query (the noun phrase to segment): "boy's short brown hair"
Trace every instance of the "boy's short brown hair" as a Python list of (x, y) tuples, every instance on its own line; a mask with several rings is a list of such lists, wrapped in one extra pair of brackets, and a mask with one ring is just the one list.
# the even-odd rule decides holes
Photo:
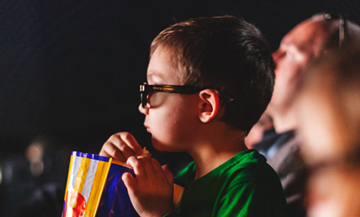
[(158, 47), (163, 47), (167, 49), (171, 52), (175, 68), (183, 75), (183, 85), (190, 85), (203, 88), (208, 87), (214, 88), (234, 98), (234, 101), (230, 102), (221, 101), (226, 110), (221, 120), (236, 128), (246, 131), (250, 130), (257, 121), (266, 108), (271, 98), (274, 84), (274, 65), (268, 45), (261, 33), (256, 27), (241, 19), (231, 16), (221, 16), (217, 17), (205, 17), (192, 19), (172, 25), (161, 32), (152, 42), (151, 46), (150, 57)]

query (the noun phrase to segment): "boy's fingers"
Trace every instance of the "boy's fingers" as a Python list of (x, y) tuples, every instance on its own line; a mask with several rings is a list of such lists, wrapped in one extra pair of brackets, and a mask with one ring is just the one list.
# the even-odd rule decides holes
[(120, 151), (125, 158), (125, 162), (128, 157), (136, 155), (136, 150), (132, 149), (135, 147), (139, 146), (139, 145), (133, 136), (129, 133), (124, 132), (120, 132), (111, 136), (106, 143), (108, 143), (112, 144), (115, 148), (116, 149)]
[(165, 174), (167, 179), (172, 186), (174, 181), (173, 175), (169, 169), (168, 165), (163, 165), (162, 168)]
[(114, 158), (120, 161), (124, 162), (131, 156), (137, 156), (142, 154), (143, 150), (136, 140), (133, 136), (133, 135), (127, 132), (118, 132), (120, 133), (113, 134), (105, 143), (102, 148), (100, 152), (100, 155)]
[(136, 158), (139, 160), (147, 175), (150, 175), (155, 174), (156, 170), (155, 170), (152, 162), (153, 160), (157, 161), (154, 159), (150, 159), (146, 157), (142, 157), (140, 158)]
[(135, 177), (134, 179), (133, 175), (128, 172), (126, 172), (121, 176), (123, 177), (121, 177), (124, 183), (126, 188), (131, 188), (133, 187), (135, 182)]
[(136, 155), (135, 151), (131, 149), (128, 145), (129, 144), (127, 144), (123, 142), (122, 142), (118, 144), (117, 147), (124, 156), (126, 158), (125, 160), (131, 156), (136, 156)]
[(160, 172), (163, 173), (163, 171), (162, 167), (158, 161), (156, 159), (152, 158), (153, 159), (150, 159), (153, 169), (158, 173)]
[(120, 136), (122, 140), (126, 142), (127, 146), (128, 147), (134, 152), (136, 156), (138, 156), (142, 154), (143, 150), (140, 145), (139, 145), (137, 141), (132, 134), (128, 133), (121, 133)]
[(114, 144), (110, 143), (105, 143), (102, 148), (99, 154), (101, 156), (110, 157), (120, 161), (125, 162), (127, 158), (123, 155), (121, 151), (118, 150)]
[(127, 159), (126, 163), (132, 167), (136, 176), (141, 176), (146, 175), (146, 170), (145, 172), (144, 166), (142, 160), (143, 159), (137, 159), (136, 157), (132, 156)]

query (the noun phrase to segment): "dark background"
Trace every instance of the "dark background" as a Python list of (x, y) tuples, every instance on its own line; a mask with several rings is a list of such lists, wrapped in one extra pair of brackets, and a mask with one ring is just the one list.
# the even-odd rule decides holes
[[(55, 150), (65, 151), (64, 167), (67, 166), (71, 150), (98, 153), (102, 145), (110, 135), (119, 131), (128, 131), (134, 134), (141, 144), (153, 151), (149, 142), (149, 137), (143, 126), (143, 116), (138, 111), (139, 98), (138, 87), (145, 79), (148, 60), (149, 46), (152, 40), (161, 30), (174, 23), (193, 17), (231, 14), (240, 17), (258, 26), (267, 38), (273, 50), (277, 48), (282, 37), (297, 24), (315, 13), (324, 11), (336, 14), (343, 11), (350, 20), (360, 23), (360, 0), (338, 0), (287, 0), (242, 0), (211, 0), (205, 1), (183, 0), (57, 0), (0, 0), (0, 165), (10, 158), (23, 157), (26, 148), (34, 139), (45, 138)], [(156, 154), (162, 162), (177, 159), (167, 155)]]
[(336, 0), (299, 0), (295, 1), (263, 0), (242, 1), (224, 0), (195, 1), (191, 0), (85, 0), (72, 1), (68, 0), (1, 0), (0, 9), (0, 146), (0, 157), (3, 158), (12, 153), (20, 152), (36, 137), (46, 135), (63, 141), (62, 145), (85, 152), (98, 152), (102, 144), (110, 135), (119, 131), (129, 131), (145, 142), (149, 141), (143, 125), (143, 117), (137, 110), (139, 100), (138, 85), (145, 80), (150, 42), (161, 30), (174, 23), (193, 17), (230, 14), (243, 18), (259, 27), (268, 39), (272, 48), (276, 49), (281, 39), (293, 26), (317, 12), (327, 11), (336, 14), (340, 11), (345, 11), (349, 19), (359, 23), (360, 1)]

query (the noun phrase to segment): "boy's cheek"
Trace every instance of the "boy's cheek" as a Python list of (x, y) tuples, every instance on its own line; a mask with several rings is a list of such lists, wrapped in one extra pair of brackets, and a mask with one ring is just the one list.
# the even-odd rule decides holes
[[(166, 136), (160, 137), (155, 133), (152, 133), (152, 137), (151, 138), (152, 144), (155, 149), (159, 151), (173, 151), (169, 144), (171, 144), (171, 140), (165, 137)], [(162, 135), (164, 135), (163, 133)]]

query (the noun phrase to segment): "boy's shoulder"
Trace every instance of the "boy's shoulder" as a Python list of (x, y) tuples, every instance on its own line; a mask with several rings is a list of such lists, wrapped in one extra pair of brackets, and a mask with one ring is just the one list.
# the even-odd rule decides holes
[[(281, 185), (280, 181), (275, 172), (266, 162), (265, 158), (255, 150), (247, 150), (239, 153), (229, 160), (201, 178), (194, 180), (195, 164), (191, 163), (188, 167), (181, 171), (177, 177), (184, 185), (186, 193), (182, 201), (182, 207), (191, 206), (188, 204), (196, 204), (200, 207), (204, 204), (211, 204), (212, 210), (216, 210), (217, 213), (245, 213), (252, 213), (252, 216), (285, 216), (286, 210), (286, 202)], [(223, 201), (232, 201), (231, 205), (221, 205)], [(259, 209), (255, 208), (260, 204), (265, 204)], [(235, 216), (225, 214), (223, 216)]]
[[(252, 181), (256, 179), (266, 178), (270, 177), (274, 177), (274, 179), (277, 179), (277, 176), (275, 172), (266, 162), (266, 158), (260, 154), (255, 150), (248, 150), (240, 152), (230, 159), (210, 172), (204, 176), (199, 179), (204, 180), (220, 179), (224, 178), (238, 182)], [(187, 183), (192, 182), (195, 175), (196, 164), (192, 161), (188, 166), (179, 172), (175, 179), (179, 180), (182, 182)]]
[(217, 168), (219, 170), (217, 174), (221, 177), (221, 176), (225, 176), (229, 180), (232, 182), (239, 182), (237, 183), (246, 182), (261, 182), (265, 180), (274, 180), (274, 182), (280, 182), (276, 173), (272, 167), (266, 162), (266, 158), (262, 155), (256, 150), (247, 150), (239, 153), (232, 158), (224, 164)]

